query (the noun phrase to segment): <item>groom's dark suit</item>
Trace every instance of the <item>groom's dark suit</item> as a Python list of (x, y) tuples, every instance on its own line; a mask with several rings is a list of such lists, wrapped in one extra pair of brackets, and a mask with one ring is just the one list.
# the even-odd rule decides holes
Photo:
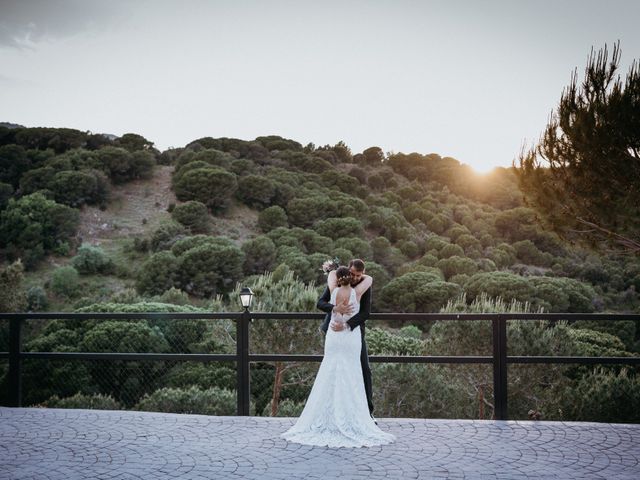
[[(351, 317), (347, 322), (352, 331), (356, 326), (360, 326), (360, 331), (362, 342), (361, 356), (360, 358), (362, 369), (365, 389), (369, 410), (372, 415), (374, 409), (372, 399), (372, 383), (371, 372), (368, 359), (368, 354), (365, 339), (365, 323), (371, 312), (371, 294), (372, 286), (361, 296), (359, 312)], [(324, 321), (320, 328), (325, 333), (327, 332), (331, 318), (331, 313), (333, 309), (334, 305), (329, 302), (331, 298), (331, 294), (327, 286), (317, 303), (317, 308), (327, 313)]]

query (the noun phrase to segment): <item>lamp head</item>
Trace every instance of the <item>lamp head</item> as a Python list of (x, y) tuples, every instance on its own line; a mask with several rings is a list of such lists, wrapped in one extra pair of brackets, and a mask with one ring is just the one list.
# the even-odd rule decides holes
[(241, 303), (244, 308), (247, 309), (251, 306), (252, 301), (253, 293), (250, 288), (246, 287), (243, 287), (240, 292), (240, 295), (239, 293)]

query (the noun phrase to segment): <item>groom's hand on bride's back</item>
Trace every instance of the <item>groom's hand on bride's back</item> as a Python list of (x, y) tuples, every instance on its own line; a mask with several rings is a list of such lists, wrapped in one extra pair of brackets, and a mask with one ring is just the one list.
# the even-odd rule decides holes
[(346, 323), (338, 322), (333, 322), (333, 320), (330, 324), (330, 328), (335, 331), (341, 331), (349, 327), (348, 326)]
[(352, 313), (353, 311), (353, 306), (348, 304), (347, 302), (343, 302), (345, 303), (338, 304), (334, 306), (333, 311), (340, 314), (347, 315)]

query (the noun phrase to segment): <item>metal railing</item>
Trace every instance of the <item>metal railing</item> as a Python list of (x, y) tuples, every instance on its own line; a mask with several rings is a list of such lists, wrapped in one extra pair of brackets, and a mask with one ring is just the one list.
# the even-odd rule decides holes
[[(323, 355), (277, 354), (252, 354), (249, 350), (249, 326), (251, 321), (268, 319), (279, 320), (303, 320), (320, 322), (325, 316), (321, 313), (273, 313), (251, 312), (247, 310), (239, 313), (10, 313), (0, 313), (0, 320), (9, 320), (9, 352), (0, 352), (0, 359), (8, 359), (9, 406), (18, 407), (22, 405), (22, 379), (21, 368), (23, 359), (127, 361), (236, 362), (237, 370), (237, 415), (250, 415), (250, 362), (321, 362)], [(22, 333), (23, 323), (29, 320), (51, 320), (55, 319), (78, 320), (161, 320), (179, 321), (189, 319), (227, 319), (236, 321), (236, 354), (160, 353), (26, 352), (22, 350)], [(369, 320), (428, 322), (426, 321), (492, 321), (492, 356), (369, 356), (369, 362), (443, 364), (490, 364), (493, 368), (494, 419), (508, 420), (507, 391), (507, 368), (509, 364), (603, 364), (640, 365), (640, 357), (525, 356), (507, 356), (507, 322), (511, 320), (546, 320), (550, 321), (603, 320), (607, 321), (640, 320), (640, 314), (537, 313), (533, 314), (514, 313), (504, 314), (425, 314), (373, 313)]]

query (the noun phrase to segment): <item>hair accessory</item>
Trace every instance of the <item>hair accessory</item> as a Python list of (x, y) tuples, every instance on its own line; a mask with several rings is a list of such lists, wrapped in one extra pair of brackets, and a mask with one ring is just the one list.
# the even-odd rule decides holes
[(331, 259), (325, 261), (322, 266), (321, 269), (325, 274), (327, 274), (332, 271), (337, 269), (340, 265), (338, 257), (335, 257), (335, 258), (331, 260)]

